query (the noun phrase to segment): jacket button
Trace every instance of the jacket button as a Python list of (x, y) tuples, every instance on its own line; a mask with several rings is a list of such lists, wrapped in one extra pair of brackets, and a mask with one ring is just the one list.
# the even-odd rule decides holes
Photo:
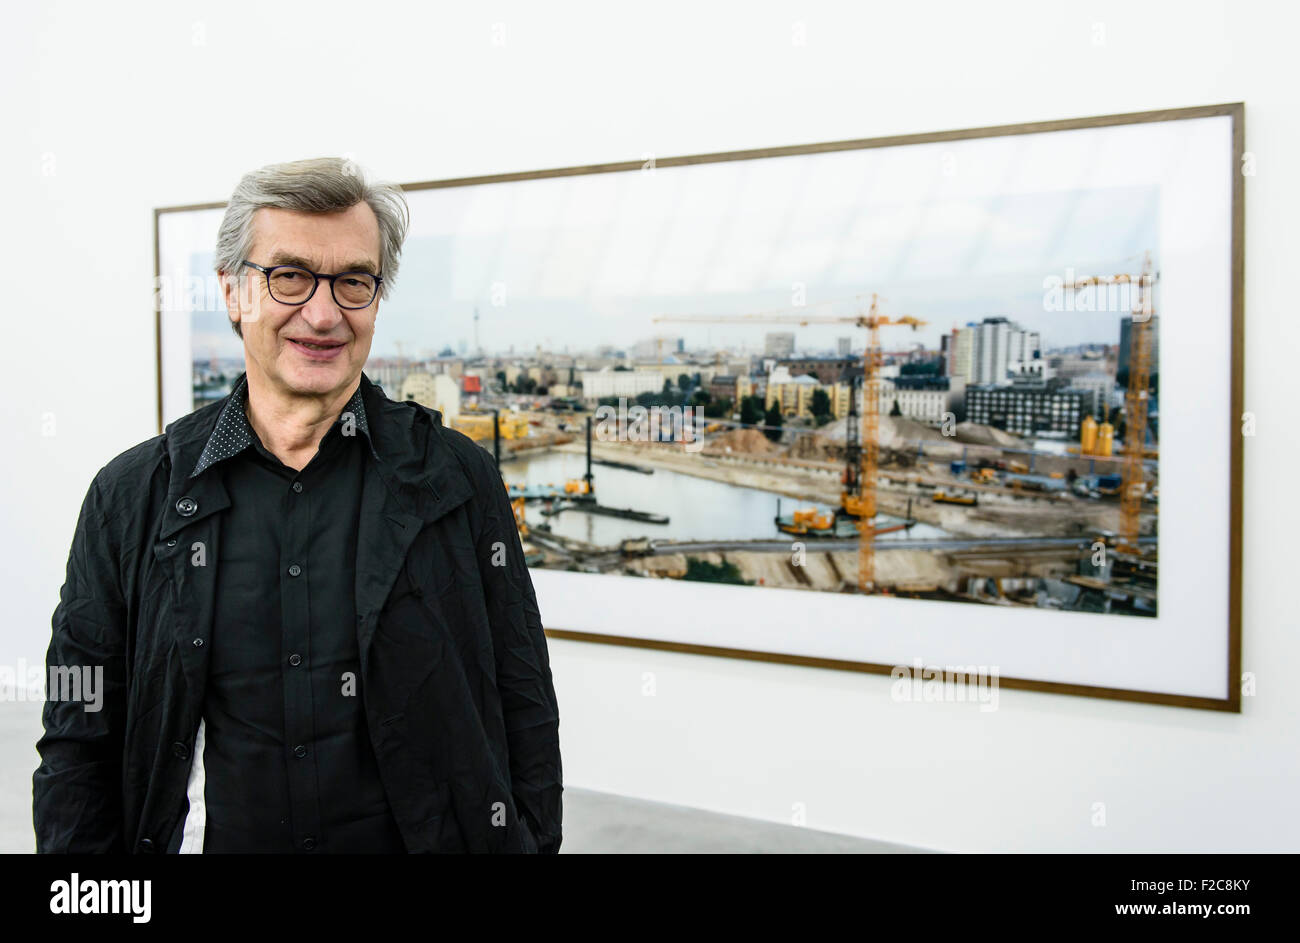
[(195, 638), (193, 641), (193, 646), (197, 648), (201, 648), (205, 641), (201, 638)]
[(303, 745), (299, 745), (294, 748), (294, 753), (296, 757), (302, 758), (307, 755), (307, 748)]
[(197, 512), (198, 508), (198, 504), (192, 497), (184, 496), (176, 502), (176, 509), (179, 514), (186, 517), (191, 516)]
[(138, 843), (138, 848), (141, 853), (154, 853), (155, 847), (151, 839), (145, 838)]
[(302, 846), (304, 850), (311, 851), (316, 847), (316, 840), (312, 837), (308, 836), (302, 842)]
[(170, 548), (176, 546), (177, 542), (178, 542), (176, 538), (172, 538), (166, 541), (166, 546)]
[(189, 755), (189, 750), (186, 744), (180, 741), (173, 743), (172, 749), (173, 755), (180, 759), (186, 759)]
[(288, 661), (291, 666), (297, 666), (301, 664), (302, 660), (301, 655), (294, 653), (289, 657)]
[(296, 577), (300, 575), (302, 571), (300, 566), (296, 564), (292, 564), (288, 569), (288, 574), (292, 577)]

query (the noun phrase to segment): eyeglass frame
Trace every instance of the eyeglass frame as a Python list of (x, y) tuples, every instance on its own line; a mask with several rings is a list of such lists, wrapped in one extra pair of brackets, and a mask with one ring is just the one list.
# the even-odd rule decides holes
[[(320, 279), (329, 279), (332, 299), (340, 308), (347, 310), (363, 310), (371, 306), (379, 295), (383, 280), (383, 276), (362, 270), (351, 270), (330, 275), (313, 272), (303, 266), (289, 263), (265, 267), (244, 259), (240, 264), (257, 270), (264, 275), (269, 296), (277, 303), (295, 307), (303, 305), (310, 301), (318, 289)], [(293, 269), (307, 273), (314, 278), (313, 286), (306, 298), (298, 302), (285, 302), (275, 297), (270, 286), (271, 273), (279, 269)], [(335, 292), (335, 279), (345, 276), (359, 274), (374, 279), (375, 283), (374, 293), (365, 305), (351, 306), (342, 304)]]

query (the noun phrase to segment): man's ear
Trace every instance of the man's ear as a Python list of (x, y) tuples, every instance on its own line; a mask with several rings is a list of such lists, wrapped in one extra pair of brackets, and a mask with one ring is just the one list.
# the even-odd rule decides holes
[(222, 289), (223, 299), (226, 306), (229, 318), (232, 324), (238, 324), (241, 318), (241, 311), (239, 295), (239, 279), (224, 271), (219, 271), (218, 275)]
[(260, 297), (253, 294), (257, 288), (255, 280), (244, 275), (236, 275), (223, 271), (218, 273), (222, 288), (223, 299), (227, 308), (228, 318), (237, 334), (242, 337), (241, 324), (257, 321), (260, 311)]

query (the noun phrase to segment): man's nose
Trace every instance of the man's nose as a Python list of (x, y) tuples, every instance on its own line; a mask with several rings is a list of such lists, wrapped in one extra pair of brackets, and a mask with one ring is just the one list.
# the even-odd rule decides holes
[(331, 282), (327, 279), (320, 279), (316, 290), (311, 298), (301, 309), (302, 316), (315, 331), (327, 332), (343, 319), (342, 313), (334, 299), (331, 289)]

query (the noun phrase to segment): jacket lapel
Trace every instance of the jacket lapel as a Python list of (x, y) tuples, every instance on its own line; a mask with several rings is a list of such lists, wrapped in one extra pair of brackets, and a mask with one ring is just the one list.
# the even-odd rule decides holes
[(367, 668), (367, 655), (377, 622), (377, 618), (402, 566), (408, 551), (423, 523), (421, 516), (406, 511), (393, 494), (379, 468), (372, 460), (366, 463), (358, 526), (355, 597), (358, 617), (358, 637), (363, 675)]
[(379, 459), (370, 458), (366, 464), (358, 528), (355, 596), (358, 618), (358, 637), (363, 675), (368, 671), (368, 656), (379, 614), (392, 589), (411, 546), (424, 526), (436, 521), (469, 499), (474, 490), (455, 456), (442, 440), (435, 418), (390, 400), (363, 375), (361, 381), (371, 439)]
[(214, 616), (221, 514), (231, 502), (220, 475), (212, 472), (189, 478), (216, 421), (223, 399), (209, 415), (204, 411), (187, 418), (210, 421), (186, 422), (180, 419), (168, 429), (169, 487), (153, 549), (155, 559), (169, 576), (175, 591), (171, 633), (177, 647), (185, 677), (187, 699), (195, 708), (202, 700), (206, 678), (206, 656), (211, 639)]

